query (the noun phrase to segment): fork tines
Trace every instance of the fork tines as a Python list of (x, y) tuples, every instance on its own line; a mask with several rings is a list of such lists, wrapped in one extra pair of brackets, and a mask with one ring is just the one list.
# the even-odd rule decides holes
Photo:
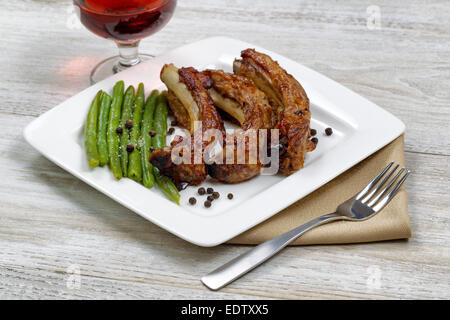
[[(398, 163), (392, 170), (388, 170), (393, 166), (394, 162), (390, 162), (362, 191), (358, 193), (355, 199), (370, 207), (375, 211), (381, 210), (393, 198), (408, 176), (412, 171), (403, 168), (389, 181), (391, 177), (399, 167)], [(400, 177), (400, 181), (394, 185), (394, 184)], [(384, 178), (379, 184), (379, 182), (384, 176)]]

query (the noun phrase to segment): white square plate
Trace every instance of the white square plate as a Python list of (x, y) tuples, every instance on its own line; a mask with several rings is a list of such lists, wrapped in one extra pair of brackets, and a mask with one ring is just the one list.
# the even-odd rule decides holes
[[(381, 108), (332, 80), (296, 62), (264, 49), (241, 41), (220, 37), (214, 37), (197, 42), (176, 49), (107, 79), (90, 87), (47, 112), (28, 125), (24, 132), (25, 139), (47, 158), (77, 177), (148, 220), (188, 241), (201, 246), (212, 246), (220, 244), (249, 229), (312, 192), (387, 144), (404, 132), (405, 126), (400, 120)], [(98, 90), (111, 91), (116, 81), (124, 80), (127, 85), (137, 86), (139, 82), (144, 82), (147, 94), (153, 89), (164, 89), (159, 77), (161, 67), (166, 63), (173, 63), (177, 66), (193, 66), (201, 70), (205, 68), (216, 68), (231, 72), (233, 60), (246, 48), (252, 48), (268, 54), (297, 79), (302, 85), (310, 98), (312, 116), (311, 127), (317, 129), (319, 141), (317, 148), (306, 156), (304, 169), (288, 177), (276, 176), (260, 176), (247, 182), (234, 185), (223, 185), (208, 179), (203, 185), (210, 186), (221, 193), (221, 198), (215, 201), (210, 209), (203, 208), (203, 197), (196, 195), (197, 188), (191, 186), (182, 192), (180, 207), (167, 200), (157, 188), (148, 189), (129, 179), (115, 180), (107, 167), (90, 170), (86, 160), (83, 143), (84, 122), (91, 102)], [(327, 137), (322, 134), (326, 127), (333, 127), (334, 135)], [(199, 199), (196, 206), (188, 205), (188, 198), (194, 195)], [(231, 191), (234, 195), (234, 200), (228, 200), (226, 196)]]

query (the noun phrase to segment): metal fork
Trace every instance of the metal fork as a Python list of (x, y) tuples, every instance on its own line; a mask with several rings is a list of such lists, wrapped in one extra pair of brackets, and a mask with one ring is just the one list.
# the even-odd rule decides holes
[[(312, 220), (273, 239), (267, 241), (246, 252), (201, 278), (201, 282), (211, 290), (217, 290), (232, 282), (261, 264), (282, 250), (282, 249), (308, 231), (320, 225), (338, 220), (361, 221), (371, 218), (384, 208), (393, 198), (410, 173), (410, 171), (403, 168), (397, 173), (393, 179), (389, 180), (399, 166), (398, 164), (388, 173), (389, 169), (393, 166), (394, 162), (390, 162), (364, 189), (351, 198), (339, 205), (334, 213), (324, 215)], [(400, 178), (399, 182), (394, 186), (392, 185)], [(380, 184), (379, 182), (384, 177)]]

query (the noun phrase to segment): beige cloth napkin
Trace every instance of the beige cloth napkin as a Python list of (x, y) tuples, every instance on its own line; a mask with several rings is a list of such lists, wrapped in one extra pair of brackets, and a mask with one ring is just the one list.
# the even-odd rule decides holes
[[(403, 135), (385, 147), (345, 172), (319, 189), (262, 223), (229, 241), (228, 243), (241, 244), (257, 244), (273, 238), (295, 227), (324, 214), (333, 212), (340, 203), (354, 195), (371, 181), (390, 161), (394, 161), (404, 167), (404, 139)], [(395, 198), (378, 214), (372, 218), (362, 222), (339, 221), (320, 226), (306, 233), (292, 244), (294, 245), (353, 243), (409, 238), (411, 234), (411, 230), (407, 207), (407, 194), (404, 186), (402, 186)]]

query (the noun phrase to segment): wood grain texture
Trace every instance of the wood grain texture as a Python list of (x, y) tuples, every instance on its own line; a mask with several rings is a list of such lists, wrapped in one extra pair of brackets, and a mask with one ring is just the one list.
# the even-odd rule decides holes
[[(235, 1), (181, 0), (173, 19), (164, 30), (142, 43), (142, 51), (158, 54), (186, 43), (211, 36), (224, 35), (253, 43), (287, 56), (334, 79), (393, 113), (406, 123), (406, 162), (414, 172), (408, 182), (409, 204), (413, 235), (411, 240), (354, 245), (291, 247), (268, 263), (219, 292), (209, 292), (199, 281), (201, 276), (249, 247), (225, 245), (214, 248), (202, 248), (189, 244), (141, 218), (75, 178), (37, 153), (22, 139), (22, 130), (32, 119), (88, 86), (88, 72), (99, 60), (115, 53), (114, 45), (72, 25), (71, 1), (19, 0), (7, 3), (8, 10), (0, 11), (1, 28), (0, 57), (0, 122), (3, 126), (0, 145), (0, 298), (52, 299), (61, 298), (139, 298), (217, 298), (242, 299), (275, 298), (302, 299), (325, 298), (450, 299), (449, 215), (450, 211), (450, 120), (450, 6), (448, 1), (308, 1), (280, 0), (275, 7), (271, 1)], [(381, 9), (381, 30), (367, 29), (367, 7), (375, 4)], [(80, 270), (80, 286), (70, 289), (73, 278), (70, 269)]]

